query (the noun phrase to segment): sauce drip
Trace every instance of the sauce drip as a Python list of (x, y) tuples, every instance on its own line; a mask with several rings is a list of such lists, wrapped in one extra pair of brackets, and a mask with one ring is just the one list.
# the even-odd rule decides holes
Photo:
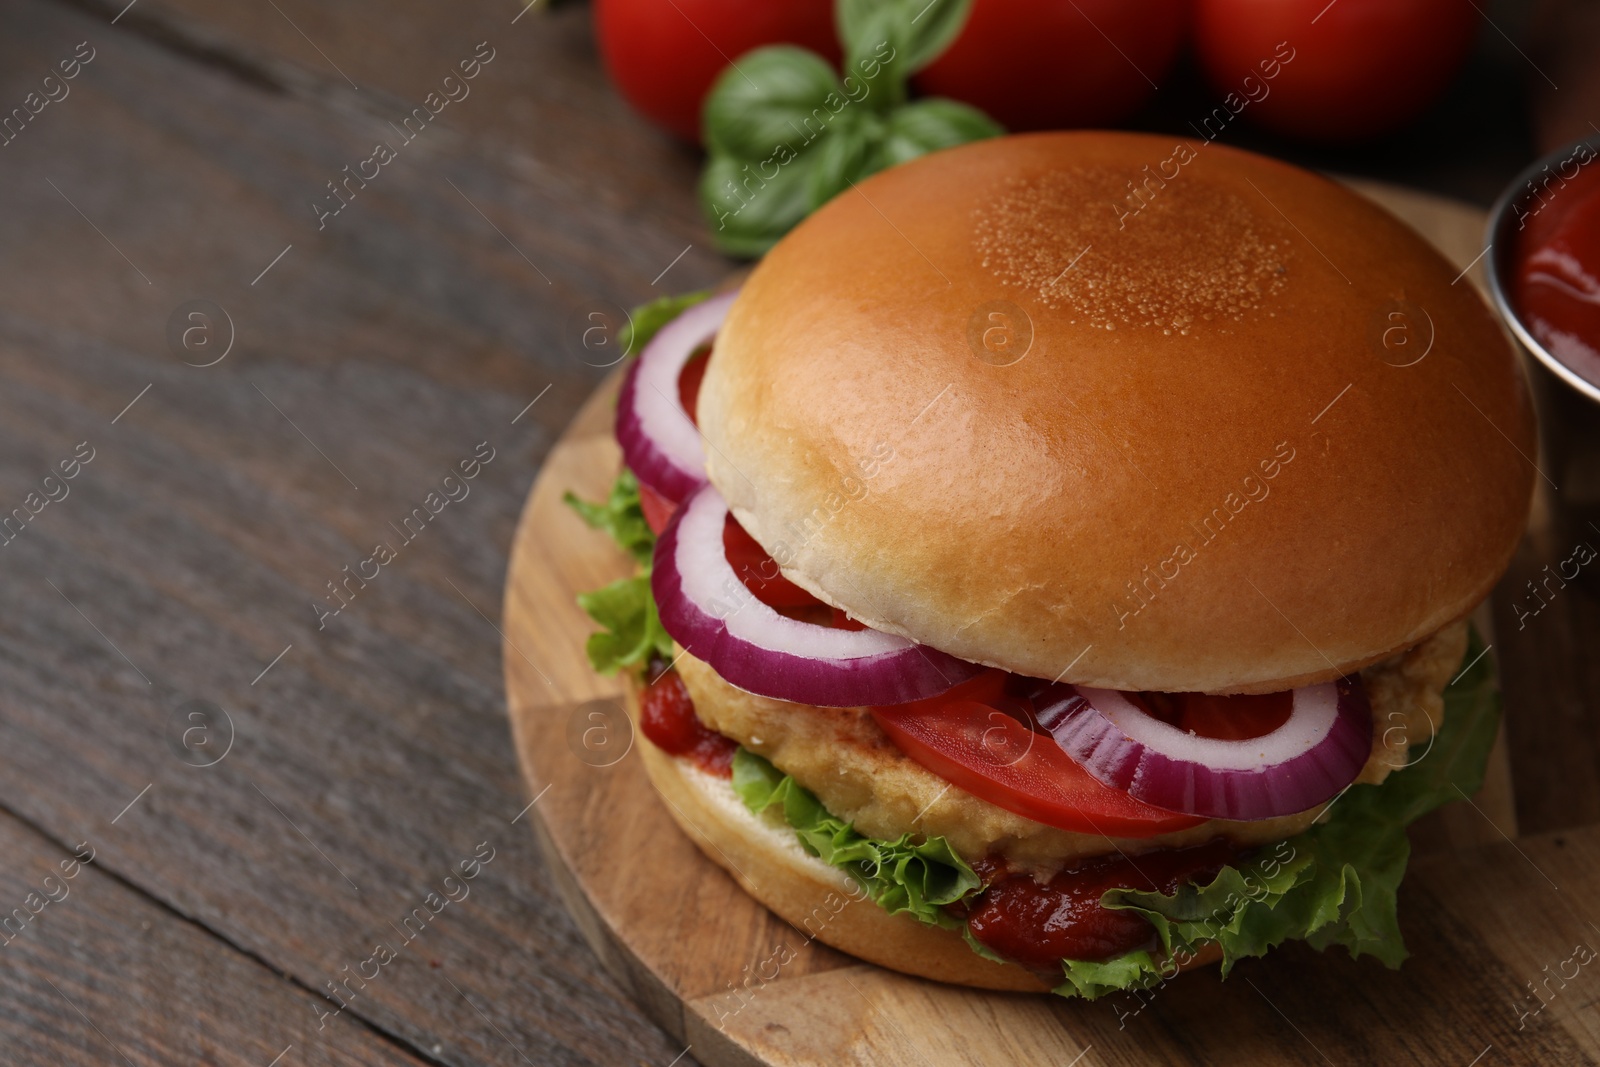
[(702, 770), (719, 777), (731, 778), (731, 763), (738, 746), (734, 741), (706, 727), (697, 717), (692, 700), (676, 670), (669, 669), (657, 674), (640, 696), (640, 729), (648, 740), (670, 755), (688, 759)]
[(1099, 900), (1106, 891), (1117, 888), (1156, 890), (1169, 895), (1185, 882), (1206, 880), (1237, 858), (1241, 850), (1221, 840), (1193, 848), (1160, 850), (1128, 858), (1121, 855), (1091, 859), (1059, 873), (1041, 886), (1029, 873), (1007, 873), (1003, 862), (992, 859), (973, 866), (987, 884), (967, 915), (972, 936), (999, 955), (1036, 971), (1058, 974), (1062, 959), (1100, 961), (1134, 950), (1156, 948), (1155, 931), (1146, 919), (1134, 913), (1103, 908)]

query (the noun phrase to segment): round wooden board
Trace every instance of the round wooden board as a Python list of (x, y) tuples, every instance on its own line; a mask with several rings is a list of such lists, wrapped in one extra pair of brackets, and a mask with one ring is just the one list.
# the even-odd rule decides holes
[[(870, 1064), (1078, 1065), (1409, 1062), (1465, 1065), (1483, 1045), (1454, 1018), (1446, 990), (1459, 986), (1457, 1008), (1484, 999), (1471, 976), (1486, 970), (1471, 939), (1408, 911), (1407, 934), (1418, 957), (1397, 975), (1372, 962), (1290, 946), (1263, 961), (1247, 961), (1223, 984), (1212, 970), (1183, 977), (1143, 999), (1128, 994), (1083, 1004), (1049, 996), (982, 992), (914, 979), (857, 961), (812, 940), (766, 911), (679, 831), (647, 780), (623, 706), (622, 684), (593, 673), (583, 651), (593, 626), (573, 597), (631, 573), (631, 563), (602, 535), (588, 529), (560, 499), (568, 489), (587, 499), (603, 498), (619, 465), (619, 451), (611, 436), (615, 377), (585, 404), (543, 467), (520, 521), (506, 583), (504, 656), (510, 720), (533, 806), (530, 819), (569, 907), (606, 969), (701, 1062), (712, 1065)], [(1473, 208), (1411, 191), (1360, 185), (1465, 267), (1480, 250), (1484, 215)], [(1515, 834), (1508, 779), (1500, 765), (1478, 803), (1495, 821), (1449, 817), (1430, 829), (1431, 839), (1457, 846), (1500, 840), (1497, 826)], [(1311, 1023), (1278, 1005), (1284, 987), (1296, 988), (1295, 1003), (1317, 1005), (1318, 1020)]]

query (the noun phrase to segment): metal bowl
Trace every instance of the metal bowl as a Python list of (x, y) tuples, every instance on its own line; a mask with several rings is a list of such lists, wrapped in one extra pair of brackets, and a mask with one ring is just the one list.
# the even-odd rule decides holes
[(1516, 248), (1516, 237), (1524, 222), (1546, 208), (1549, 202), (1560, 195), (1566, 177), (1576, 173), (1579, 167), (1600, 165), (1600, 134), (1567, 145), (1534, 162), (1523, 171), (1500, 196), (1490, 213), (1486, 239), (1488, 250), (1486, 268), (1489, 292), (1496, 308), (1526, 352), (1567, 385), (1595, 403), (1600, 403), (1600, 386), (1585, 379), (1550, 352), (1536, 339), (1521, 321), (1508, 293)]
[[(1486, 275), (1491, 301), (1524, 353), (1540, 425), (1540, 474), (1550, 492), (1549, 533), (1555, 540), (1547, 546), (1552, 551), (1578, 543), (1600, 545), (1600, 384), (1588, 381), (1540, 343), (1522, 321), (1509, 293), (1516, 264), (1517, 235), (1529, 217), (1549, 208), (1578, 167), (1600, 167), (1600, 135), (1576, 141), (1534, 162), (1516, 177), (1491, 210), (1486, 236)], [(1591, 589), (1599, 584), (1586, 572)]]

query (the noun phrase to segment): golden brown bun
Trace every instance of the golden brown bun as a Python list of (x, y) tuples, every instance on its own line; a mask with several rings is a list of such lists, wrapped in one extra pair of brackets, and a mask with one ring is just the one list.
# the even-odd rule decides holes
[(1319, 176), (1252, 154), (1160, 136), (1078, 131), (1002, 138), (934, 154), (863, 181), (806, 220), (757, 266), (720, 333), (698, 405), (712, 480), (787, 577), (864, 622), (966, 658), (1027, 674), (1125, 690), (1262, 692), (1343, 675), (1415, 644), (1478, 604), (1506, 566), (1525, 523), (1534, 472), (1534, 422), (1523, 379), (1501, 332), (1471, 285), (1415, 233), (1374, 204)]
[[(904, 973), (948, 983), (1008, 991), (1047, 992), (1052, 986), (1021, 966), (993, 962), (976, 954), (956, 931), (926, 925), (907, 915), (891, 915), (866, 898), (846, 874), (804, 851), (792, 829), (777, 819), (758, 818), (740, 801), (727, 780), (707, 774), (685, 760), (666, 754), (641, 736), (637, 745), (650, 779), (683, 832), (748, 893), (801, 933), (856, 957)], [(1203, 966), (1220, 958), (1216, 946), (1206, 946), (1180, 969)], [(637, 720), (637, 688), (629, 684), (630, 714)]]

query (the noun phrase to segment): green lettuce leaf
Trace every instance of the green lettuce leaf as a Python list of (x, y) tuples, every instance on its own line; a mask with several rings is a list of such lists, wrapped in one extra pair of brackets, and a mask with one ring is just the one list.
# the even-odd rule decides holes
[(578, 603), (604, 630), (591, 634), (586, 643), (586, 652), (594, 669), (601, 674), (611, 674), (624, 667), (644, 667), (654, 655), (670, 661), (673, 656), (672, 640), (661, 625), (651, 590), (649, 574), (645, 573), (621, 579), (602, 588), (577, 596)]
[(616, 479), (605, 501), (598, 503), (585, 502), (569, 491), (562, 498), (590, 527), (607, 533), (642, 566), (649, 567), (656, 539), (644, 517), (637, 478), (625, 467)]
[[(1221, 946), (1224, 977), (1239, 959), (1260, 955), (1286, 939), (1303, 939), (1319, 950), (1341, 944), (1354, 956), (1373, 955), (1392, 969), (1407, 957), (1397, 921), (1396, 893), (1410, 855), (1405, 826), (1445, 803), (1477, 791), (1499, 723), (1499, 699), (1479, 636), (1472, 634), (1467, 653), (1468, 668), (1445, 690), (1445, 717), (1432, 744), (1380, 785), (1355, 785), (1335, 800), (1325, 821), (1259, 855), (1239, 868), (1225, 868), (1208, 886), (1185, 885), (1174, 895), (1132, 890), (1110, 890), (1101, 901), (1106, 907), (1136, 911), (1150, 920), (1168, 957), (1181, 961), (1211, 941)], [(1171, 960), (1158, 965), (1150, 952), (1139, 951), (1101, 962), (1064, 961), (1065, 982), (1055, 991), (1092, 999), (1113, 991), (1153, 988), (1176, 972)]]
[(894, 841), (875, 840), (864, 836), (825, 809), (815, 796), (759, 755), (742, 748), (735, 754), (732, 768), (734, 789), (749, 809), (758, 815), (776, 806), (808, 852), (849, 874), (879, 906), (892, 914), (909, 913), (924, 922), (954, 929), (965, 929), (965, 922), (946, 913), (943, 906), (963, 900), (978, 890), (980, 883), (976, 874), (940, 836), (917, 842), (909, 833)]
[(590, 635), (585, 648), (594, 670), (607, 675), (625, 667), (645, 667), (654, 655), (670, 661), (673, 656), (673, 642), (660, 623), (649, 577), (655, 538), (643, 516), (637, 479), (624, 467), (604, 502), (589, 504), (568, 491), (563, 498), (589, 526), (606, 531), (643, 568), (641, 573), (576, 597), (579, 604), (604, 630)]
[[(642, 569), (641, 573), (576, 597), (579, 604), (603, 629), (589, 637), (585, 650), (595, 670), (606, 675), (625, 667), (644, 668), (654, 655), (670, 661), (673, 657), (673, 643), (660, 622), (649, 579), (656, 538), (645, 519), (641, 505), (639, 484), (634, 474), (624, 466), (604, 502), (586, 502), (569, 491), (562, 498), (591, 528), (605, 531)], [(663, 327), (689, 307), (709, 298), (710, 290), (660, 298), (634, 308), (618, 339), (625, 356), (637, 354)]]
[(625, 357), (636, 356), (661, 328), (689, 307), (706, 300), (711, 294), (711, 290), (702, 290), (685, 294), (662, 297), (632, 309), (628, 321), (619, 333), (619, 340)]

